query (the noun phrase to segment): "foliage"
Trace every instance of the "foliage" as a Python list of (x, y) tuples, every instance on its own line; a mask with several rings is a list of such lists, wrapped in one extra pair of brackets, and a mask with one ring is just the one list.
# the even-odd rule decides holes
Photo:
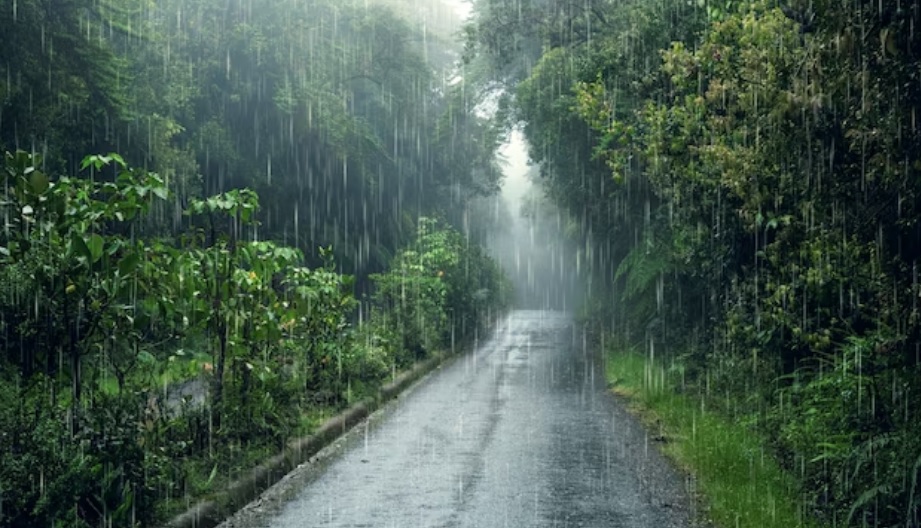
[[(475, 101), (462, 87), (441, 81), (454, 76), (454, 55), (445, 35), (436, 35), (375, 1), (288, 0), (255, 10), (247, 3), (206, 0), (18, 0), (0, 10), (7, 45), (0, 47), (0, 219), (0, 390), (11, 405), (0, 408), (3, 449), (0, 459), (0, 525), (124, 526), (152, 524), (168, 504), (182, 504), (225, 483), (233, 468), (276, 449), (301, 429), (302, 418), (370, 394), (407, 357), (382, 323), (354, 329), (355, 294), (370, 291), (369, 271), (384, 271), (416, 229), (408, 219), (437, 213), (460, 225), (471, 199), (496, 191), (500, 174), (493, 156), (500, 134), (490, 120), (474, 113)], [(466, 246), (455, 257), (477, 264), (451, 280), (459, 337), (495, 300), (497, 271)], [(471, 301), (465, 291), (490, 291)], [(449, 305), (439, 304), (440, 313), (455, 317)], [(86, 157), (85, 152), (123, 153)]]
[(606, 370), (615, 392), (626, 398), (651, 429), (651, 439), (661, 444), (663, 450), (681, 465), (694, 473), (694, 485), (708, 500), (703, 509), (707, 518), (718, 526), (759, 527), (802, 527), (815, 525), (804, 516), (799, 503), (797, 482), (764, 450), (764, 439), (741, 423), (730, 420), (706, 405), (697, 395), (676, 393), (672, 388), (681, 384), (680, 369), (673, 368), (676, 364), (641, 355), (632, 350), (607, 350)]
[(396, 255), (388, 273), (371, 276), (376, 286), (374, 301), (378, 318), (373, 320), (401, 366), (426, 357), (437, 348), (454, 345), (455, 336), (467, 335), (490, 318), (491, 312), (505, 307), (509, 301), (509, 289), (498, 267), (478, 246), (469, 246), (459, 233), (450, 228), (441, 226), (437, 220), (422, 217), (419, 221), (417, 235), (412, 244)]
[[(225, 483), (233, 468), (280, 449), (300, 430), (303, 417), (321, 409), (338, 408), (353, 400), (352, 385), (361, 395), (422, 355), (399, 347), (424, 334), (426, 347), (445, 346), (450, 317), (460, 338), (499, 306), (504, 291), (496, 265), (454, 231), (422, 218), (414, 245), (401, 251), (382, 281), (381, 298), (394, 298), (394, 277), (408, 277), (414, 294), (375, 313), (380, 321), (356, 332), (350, 324), (355, 306), (352, 278), (338, 273), (331, 248), (320, 248), (321, 267), (308, 268), (300, 250), (255, 238), (260, 199), (252, 190), (236, 189), (187, 203), (188, 228), (181, 236), (153, 238), (142, 235), (157, 203), (170, 198), (164, 179), (129, 167), (119, 155), (87, 156), (81, 165), (93, 178), (51, 178), (38, 168), (40, 160), (21, 151), (4, 155), (1, 209), (8, 226), (0, 235), (0, 351), (0, 396), (10, 404), (0, 409), (0, 524), (12, 526), (55, 525), (64, 526), (149, 525), (161, 519), (166, 503), (206, 493)], [(404, 321), (401, 338), (384, 349), (390, 320)], [(434, 314), (434, 319), (413, 327), (417, 318)], [(370, 331), (367, 343), (355, 336)]]
[[(285, 0), (256, 11), (245, 3), (210, 0), (170, 0), (159, 2), (132, 0), (19, 0), (0, 14), (11, 44), (0, 51), (0, 148), (43, 153), (43, 171), (76, 174), (83, 153), (117, 150), (135, 165), (160, 174), (175, 200), (160, 205), (146, 227), (163, 235), (182, 232), (180, 211), (191, 200), (249, 187), (272, 206), (259, 211), (263, 237), (290, 240), (290, 245), (312, 254), (314, 247), (335, 245), (341, 264), (358, 275), (381, 270), (404, 241), (403, 218), (436, 213), (457, 221), (471, 198), (496, 189), (500, 175), (493, 158), (497, 133), (489, 120), (474, 114), (475, 101), (459, 86), (448, 86), (441, 80), (456, 75), (451, 34), (436, 34), (379, 2), (327, 0)], [(321, 260), (309, 254), (310, 263), (318, 266)]]
[[(563, 40), (509, 25), (513, 35), (498, 35), (497, 1), (478, 11), (469, 49), (488, 56), (493, 42), (538, 38), (542, 51), (517, 85), (515, 107), (532, 148), (531, 157), (541, 164), (541, 182), (551, 198), (582, 220), (580, 229), (599, 257), (591, 262), (593, 306), (614, 306), (592, 315), (616, 340), (674, 360), (687, 375), (679, 386), (702, 393), (710, 406), (763, 432), (779, 461), (800, 480), (806, 510), (835, 525), (911, 526), (919, 522), (921, 495), (917, 486), (918, 428), (906, 413), (917, 405), (919, 327), (917, 264), (921, 242), (917, 225), (921, 136), (914, 117), (921, 102), (917, 26), (921, 14), (916, 8), (867, 2), (662, 2), (523, 3), (526, 15), (540, 18), (531, 28), (553, 24), (550, 14), (574, 9), (594, 24), (580, 39), (576, 26)], [(521, 70), (497, 62), (501, 79)]]

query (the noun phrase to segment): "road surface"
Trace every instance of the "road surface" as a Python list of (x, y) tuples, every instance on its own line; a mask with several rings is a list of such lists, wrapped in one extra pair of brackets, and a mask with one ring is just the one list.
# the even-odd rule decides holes
[(584, 348), (581, 336), (567, 316), (556, 312), (518, 311), (511, 313), (489, 340), (429, 376), (399, 400), (348, 435), (325, 459), (313, 463), (284, 486), (288, 487), (284, 500), (260, 501), (225, 526), (288, 528), (317, 527), (639, 527), (662, 528), (688, 526), (688, 503), (684, 478), (668, 466), (640, 426), (606, 393), (602, 364)]

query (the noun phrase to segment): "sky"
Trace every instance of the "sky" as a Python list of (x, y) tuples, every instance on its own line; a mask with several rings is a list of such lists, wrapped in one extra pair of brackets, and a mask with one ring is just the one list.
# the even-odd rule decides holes
[(522, 132), (517, 129), (512, 131), (507, 142), (500, 147), (499, 152), (500, 157), (503, 161), (503, 171), (504, 177), (502, 194), (512, 209), (513, 213), (517, 215), (517, 208), (522, 202), (523, 197), (532, 184), (527, 177), (529, 169), (527, 145)]
[(443, 2), (453, 7), (458, 14), (461, 18), (465, 19), (471, 15), (472, 11), (472, 5), (469, 0), (443, 0)]

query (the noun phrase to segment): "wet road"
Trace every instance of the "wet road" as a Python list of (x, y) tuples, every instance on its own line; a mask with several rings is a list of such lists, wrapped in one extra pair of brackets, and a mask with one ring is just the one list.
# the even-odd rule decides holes
[(688, 526), (684, 479), (669, 468), (639, 425), (606, 394), (602, 363), (584, 350), (582, 339), (567, 316), (553, 312), (519, 311), (513, 312), (477, 350), (459, 358), (424, 380), (399, 402), (349, 435), (336, 455), (321, 466), (287, 502), (252, 526), (280, 528), (307, 527), (672, 527)]

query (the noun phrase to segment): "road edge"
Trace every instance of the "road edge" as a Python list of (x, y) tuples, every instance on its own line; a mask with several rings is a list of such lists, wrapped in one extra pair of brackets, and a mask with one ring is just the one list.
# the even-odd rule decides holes
[[(243, 476), (230, 483), (226, 488), (215, 493), (213, 498), (198, 501), (160, 526), (164, 528), (214, 528), (243, 508), (321, 450), (341, 437), (391, 400), (395, 399), (406, 389), (441, 366), (448, 359), (459, 356), (469, 351), (473, 342), (462, 346), (453, 352), (438, 350), (430, 357), (414, 364), (412, 368), (401, 372), (390, 381), (379, 388), (376, 397), (365, 399), (349, 407), (326, 421), (312, 434), (290, 440), (283, 451), (251, 469)], [(506, 312), (499, 317), (490, 320), (484, 329), (488, 333), (493, 332), (506, 317)]]

